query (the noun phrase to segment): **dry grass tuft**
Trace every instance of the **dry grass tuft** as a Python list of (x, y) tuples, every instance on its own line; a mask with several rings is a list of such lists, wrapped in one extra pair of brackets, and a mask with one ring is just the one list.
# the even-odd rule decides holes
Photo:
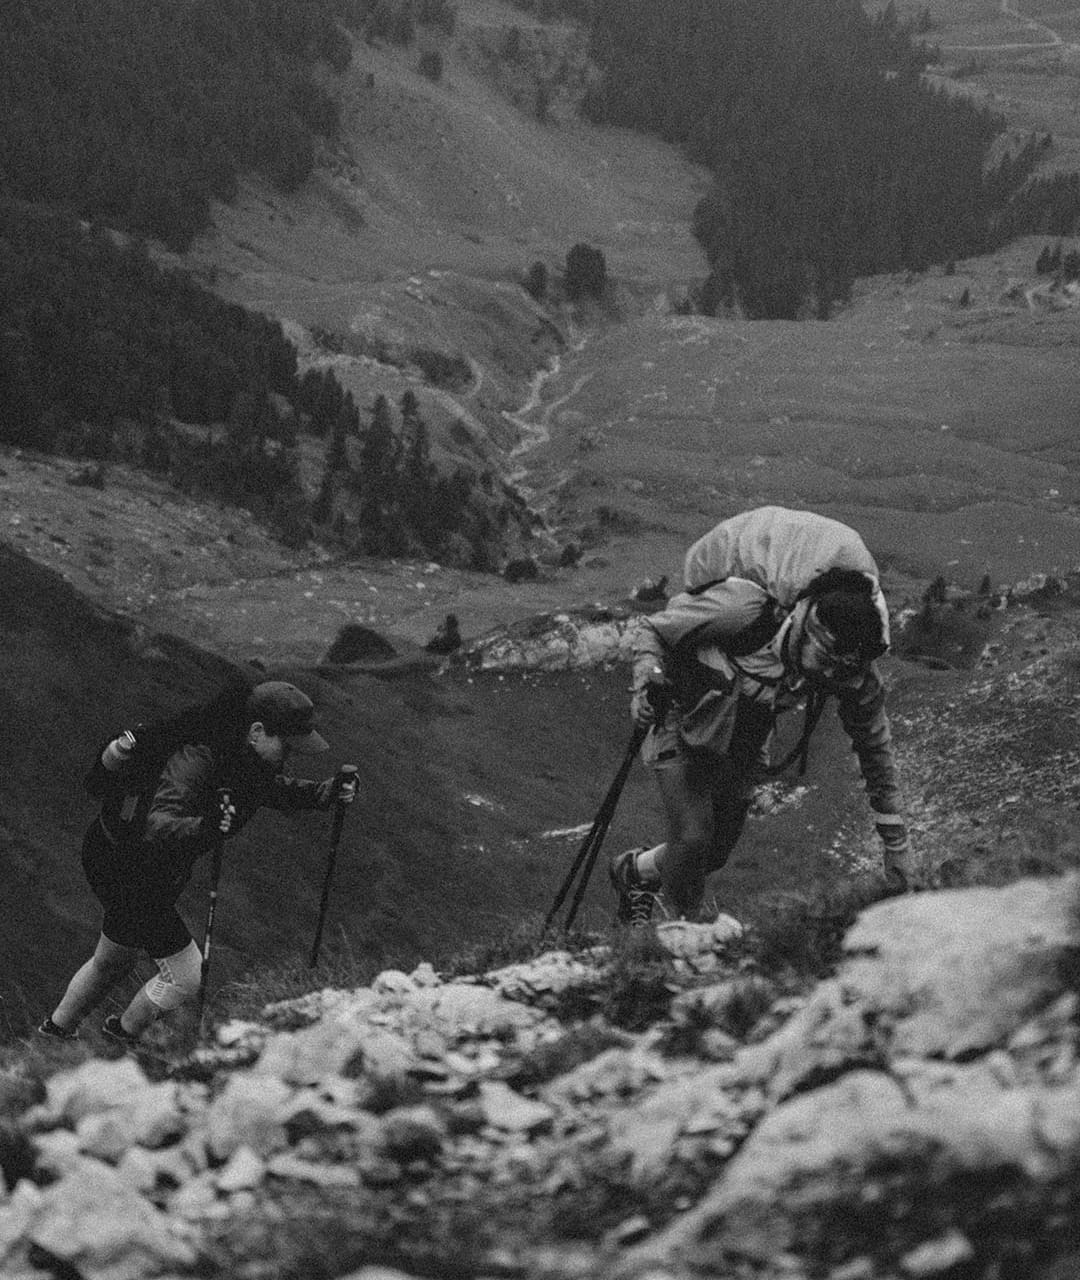
[(830, 974), (841, 958), (843, 938), (861, 910), (887, 896), (884, 876), (865, 873), (843, 881), (801, 892), (794, 891), (763, 895), (754, 901), (745, 921), (748, 927), (747, 951), (765, 975), (778, 978), (814, 979)]
[[(369, 985), (378, 973), (389, 966), (366, 957), (358, 957), (346, 948), (329, 953), (313, 970), (299, 960), (253, 967), (236, 979), (223, 986), (210, 1002), (209, 1015), (217, 1022), (231, 1019), (260, 1019), (267, 1005), (295, 999), (329, 987), (349, 990)], [(309, 1020), (297, 1014), (298, 1021), (290, 1028), (274, 1021), (275, 1030), (293, 1029)], [(288, 1021), (290, 1014), (284, 1013), (281, 1021)]]
[(666, 1017), (673, 997), (679, 989), (672, 957), (661, 945), (653, 929), (620, 929), (613, 936), (609, 965), (605, 972), (600, 1011), (607, 1022), (616, 1027), (633, 1032), (644, 1030)]
[(563, 935), (545, 934), (542, 917), (537, 913), (520, 919), (505, 919), (492, 926), (465, 949), (453, 952), (434, 965), (447, 978), (485, 973), (515, 964), (531, 961), (546, 951), (556, 948), (573, 952), (596, 946), (599, 940), (596, 934), (579, 929)]

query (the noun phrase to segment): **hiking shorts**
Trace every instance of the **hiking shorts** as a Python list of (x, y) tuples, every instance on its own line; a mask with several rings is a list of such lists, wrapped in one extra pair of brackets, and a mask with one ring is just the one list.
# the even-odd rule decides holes
[(116, 849), (105, 834), (100, 822), (95, 820), (87, 830), (82, 847), (82, 866), (90, 887), (103, 909), (102, 934), (110, 941), (120, 946), (143, 950), (155, 959), (176, 955), (192, 942), (191, 935), (174, 902), (144, 882), (132, 862)]
[(695, 757), (704, 761), (710, 756), (727, 762), (727, 767), (746, 777), (749, 786), (759, 769), (767, 762), (766, 746), (773, 726), (772, 710), (744, 698), (732, 698), (703, 704), (686, 716), (674, 708), (664, 721), (651, 727), (642, 748), (642, 760), (647, 767), (654, 769), (670, 768)]

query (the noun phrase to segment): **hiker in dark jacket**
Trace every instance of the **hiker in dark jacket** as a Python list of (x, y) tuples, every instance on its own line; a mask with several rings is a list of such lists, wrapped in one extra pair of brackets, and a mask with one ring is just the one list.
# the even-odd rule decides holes
[(649, 727), (642, 756), (657, 778), (667, 825), (667, 841), (650, 849), (631, 849), (617, 856), (609, 867), (622, 922), (647, 923), (662, 890), (664, 906), (683, 917), (699, 908), (708, 876), (725, 865), (743, 829), (754, 785), (766, 774), (776, 717), (802, 703), (806, 705), (803, 740), (780, 768), (801, 754), (827, 696), (835, 696), (839, 717), (856, 753), (883, 853), (888, 886), (897, 893), (909, 887), (915, 873), (893, 758), (883, 685), (874, 662), (889, 646), (889, 619), (874, 562), (858, 535), (841, 523), (810, 513), (767, 506), (724, 521), (689, 549), (685, 569), (686, 588), (662, 610), (640, 621), (634, 636), (631, 714), (636, 725)]
[(211, 741), (187, 743), (174, 751), (134, 814), (124, 812), (120, 801), (105, 804), (83, 838), (82, 863), (89, 884), (104, 910), (101, 934), (93, 954), (73, 976), (60, 1003), (38, 1028), (41, 1033), (63, 1039), (76, 1038), (78, 1024), (116, 985), (128, 977), (141, 953), (150, 954), (159, 973), (138, 991), (124, 1012), (106, 1019), (103, 1031), (127, 1043), (133, 1042), (154, 1020), (198, 996), (202, 956), (176, 906), (198, 859), (225, 838), (234, 836), (261, 806), (285, 811), (326, 809), (336, 802), (349, 805), (356, 797), (356, 779), (340, 782), (337, 776), (318, 782), (287, 777), (281, 770), (290, 754), (317, 754), (329, 748), (314, 726), (314, 708), (310, 699), (292, 684), (270, 680), (234, 697), (235, 708), (226, 723), (215, 725)]

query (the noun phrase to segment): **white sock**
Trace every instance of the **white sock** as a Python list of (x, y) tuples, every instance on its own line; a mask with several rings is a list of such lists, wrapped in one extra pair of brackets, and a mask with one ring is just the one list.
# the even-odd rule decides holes
[(665, 842), (646, 850), (642, 851), (635, 855), (634, 862), (634, 868), (639, 879), (649, 886), (659, 886), (661, 879), (661, 865), (668, 846)]

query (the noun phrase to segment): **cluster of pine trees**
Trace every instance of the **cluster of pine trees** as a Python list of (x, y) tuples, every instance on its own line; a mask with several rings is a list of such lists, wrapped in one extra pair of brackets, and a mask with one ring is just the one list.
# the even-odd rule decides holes
[(1053, 245), (1045, 245), (1037, 257), (1035, 268), (1037, 274), (1059, 276), (1066, 283), (1080, 280), (1080, 251), (1073, 249), (1065, 252), (1060, 241)]
[(332, 0), (52, 0), (47, 4), (5, 4), (0, 59), (0, 193), (34, 202), (63, 205), (84, 217), (159, 239), (181, 251), (208, 221), (210, 199), (233, 199), (241, 171), (261, 169), (285, 190), (297, 188), (312, 171), (317, 137), (332, 137), (340, 122), (337, 104), (311, 77), (318, 60), (341, 72), (350, 64), (352, 43), (336, 17)]
[(367, 430), (360, 436), (344, 416), (334, 418), (321, 486), (312, 514), (319, 525), (331, 527), (338, 540), (374, 556), (422, 555), (447, 563), (489, 571), (496, 569), (503, 535), (511, 524), (526, 525), (530, 519), (521, 496), (485, 471), (478, 476), (469, 468), (459, 466), (446, 475), (432, 462), (430, 436), (414, 392), (407, 390), (402, 396), (398, 421), (385, 395), (376, 398)]
[[(252, 509), (296, 545), (314, 530), (346, 549), (383, 554), (414, 551), (468, 566), (494, 568), (500, 534), (518, 513), (513, 496), (464, 467), (442, 478), (431, 463), (427, 429), (412, 399), (401, 432), (391, 429), (386, 404), (377, 404), (366, 429), (352, 397), (329, 371), (298, 373), (297, 353), (277, 322), (217, 298), (179, 270), (162, 270), (151, 260), (142, 243), (77, 223), (64, 214), (0, 201), (0, 443), (105, 460), (120, 459), (167, 474), (184, 488)], [(300, 484), (300, 432), (328, 440), (326, 475), (320, 496), (310, 501)]]
[[(500, 534), (512, 520), (524, 520), (516, 497), (464, 467), (442, 477), (431, 462), (427, 431), (413, 403), (395, 433), (386, 404), (376, 404), (369, 425), (332, 373), (298, 376), (296, 351), (276, 322), (218, 299), (182, 272), (161, 270), (151, 261), (143, 238), (154, 237), (181, 252), (209, 221), (210, 199), (232, 200), (243, 172), (262, 169), (285, 191), (299, 186), (311, 173), (319, 138), (333, 139), (339, 127), (339, 106), (312, 74), (317, 61), (340, 73), (352, 60), (351, 34), (409, 44), (419, 23), (452, 32), (456, 10), (447, 0), (51, 0), (48, 5), (9, 5), (0, 46), (0, 425), (0, 442), (106, 460), (119, 458), (166, 473), (187, 488), (249, 507), (297, 545), (314, 531), (346, 548), (381, 553), (413, 552), (492, 569), (500, 557)], [(314, 503), (302, 491), (299, 463), (300, 431), (328, 441), (327, 475)], [(472, 375), (466, 361), (423, 350), (415, 356), (431, 381), (454, 384)]]
[(241, 391), (262, 398), (291, 395), (297, 384), (296, 352), (277, 324), (256, 313), (222, 302), (180, 271), (164, 271), (151, 261), (143, 243), (77, 223), (65, 214), (5, 201), (0, 204), (0, 368), (4, 377), (4, 411), (0, 421), (0, 439), (48, 451), (62, 445), (73, 423), (89, 424), (91, 452), (106, 456), (112, 448), (115, 423), (121, 419), (148, 422), (164, 412), (187, 422), (224, 422)]
[(827, 316), (860, 275), (903, 268), (914, 269), (986, 251), (1023, 228), (1023, 215), (1005, 213), (1029, 175), (1033, 156), (1008, 157), (987, 172), (989, 146), (1004, 127), (1003, 118), (961, 97), (928, 87), (920, 75), (927, 58), (889, 9), (872, 21), (855, 0), (687, 0), (673, 6), (648, 0), (593, 0), (590, 48), (604, 75), (584, 106), (591, 119), (657, 132), (711, 170), (716, 181), (695, 212), (694, 229), (708, 256), (711, 272), (699, 301), (708, 313), (735, 302), (751, 317)]
[(1007, 238), (1022, 234), (1042, 234), (1064, 236), (1080, 234), (1080, 173), (1060, 173), (1037, 177), (1021, 189), (1010, 202), (1002, 218), (1002, 235)]

